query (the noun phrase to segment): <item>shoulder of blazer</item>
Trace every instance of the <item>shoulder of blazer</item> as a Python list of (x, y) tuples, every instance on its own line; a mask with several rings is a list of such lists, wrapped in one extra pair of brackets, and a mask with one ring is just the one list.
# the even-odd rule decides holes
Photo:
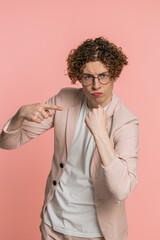
[(130, 110), (118, 96), (114, 93), (114, 95), (115, 95), (117, 99), (117, 103), (115, 109), (114, 109), (112, 117), (113, 117), (112, 122), (112, 126), (115, 128), (113, 129), (117, 129), (121, 127), (126, 124), (132, 123), (133, 124), (139, 124), (140, 122), (139, 118)]
[(62, 88), (56, 96), (55, 99), (56, 104), (61, 106), (64, 107), (72, 107), (80, 104), (82, 101), (84, 97), (83, 89), (81, 88), (65, 87), (67, 88)]

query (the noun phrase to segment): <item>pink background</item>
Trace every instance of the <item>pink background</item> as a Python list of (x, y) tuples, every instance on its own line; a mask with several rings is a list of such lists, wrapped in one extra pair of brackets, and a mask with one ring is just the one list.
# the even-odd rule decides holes
[[(22, 105), (45, 101), (56, 93), (61, 87), (72, 86), (69, 79), (66, 75), (66, 58), (70, 50), (77, 47), (80, 43), (88, 38), (103, 36), (122, 48), (129, 60), (129, 65), (124, 68), (122, 74), (115, 84), (114, 91), (124, 101), (128, 108), (138, 116), (141, 122), (139, 126), (140, 140), (140, 147), (138, 165), (138, 174), (139, 182), (133, 193), (126, 201), (129, 234), (128, 240), (144, 240), (158, 239), (160, 235), (159, 221), (160, 203), (160, 177), (159, 131), (159, 92), (160, 88), (159, 73), (160, 35), (159, 31), (160, 21), (160, 1), (156, 0), (131, 1), (125, 0), (118, 1), (92, 0), (83, 0), (79, 1), (73, 0), (62, 1), (40, 0), (13, 0), (5, 0), (0, 2), (0, 79), (1, 83), (0, 94), (0, 107), (1, 111), (0, 124), (0, 130), (11, 116), (12, 117)], [(39, 225), (40, 221), (40, 213), (44, 198), (44, 190), (51, 163), (53, 151), (53, 129), (15, 150), (8, 151), (0, 149), (0, 240), (36, 240), (40, 239)]]

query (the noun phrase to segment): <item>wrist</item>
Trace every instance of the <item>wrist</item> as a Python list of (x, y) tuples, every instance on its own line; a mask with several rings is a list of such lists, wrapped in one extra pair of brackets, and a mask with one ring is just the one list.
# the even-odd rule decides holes
[(105, 128), (104, 129), (100, 129), (99, 131), (93, 133), (94, 138), (98, 140), (98, 139), (102, 139), (107, 136), (108, 136), (108, 134)]
[(20, 107), (15, 116), (16, 116), (16, 119), (17, 117), (20, 121), (24, 121), (23, 114), (23, 107), (24, 106)]

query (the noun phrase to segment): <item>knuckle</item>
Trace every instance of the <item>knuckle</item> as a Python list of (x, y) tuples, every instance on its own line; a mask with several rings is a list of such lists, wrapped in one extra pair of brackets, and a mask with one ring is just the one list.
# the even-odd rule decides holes
[(39, 116), (39, 112), (36, 111), (34, 114), (35, 117)]
[(31, 119), (34, 121), (37, 119), (37, 116), (34, 115)]
[(42, 111), (42, 115), (44, 118), (48, 118), (49, 117), (46, 111)]

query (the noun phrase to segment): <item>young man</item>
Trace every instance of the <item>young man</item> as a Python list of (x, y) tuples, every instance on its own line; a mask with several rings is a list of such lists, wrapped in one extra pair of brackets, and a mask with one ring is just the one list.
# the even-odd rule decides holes
[(2, 131), (0, 141), (0, 147), (4, 149), (16, 149), (54, 126), (54, 152), (52, 162), (52, 167), (47, 180), (45, 191), (45, 198), (41, 213), (42, 220), (40, 227), (42, 235), (42, 240), (61, 239), (73, 239), (71, 240), (85, 239), (126, 240), (128, 233), (128, 229), (125, 204), (125, 199), (128, 198), (138, 182), (137, 176), (138, 142), (138, 126), (140, 122), (136, 115), (131, 112), (114, 92), (114, 83), (120, 75), (124, 65), (128, 64), (126, 55), (115, 45), (102, 37), (94, 39), (88, 39), (81, 44), (77, 49), (71, 50), (67, 59), (67, 68), (68, 74), (73, 84), (78, 81), (82, 84), (82, 88), (64, 88), (57, 94), (44, 103), (33, 104), (22, 106), (12, 118), (7, 122)]

